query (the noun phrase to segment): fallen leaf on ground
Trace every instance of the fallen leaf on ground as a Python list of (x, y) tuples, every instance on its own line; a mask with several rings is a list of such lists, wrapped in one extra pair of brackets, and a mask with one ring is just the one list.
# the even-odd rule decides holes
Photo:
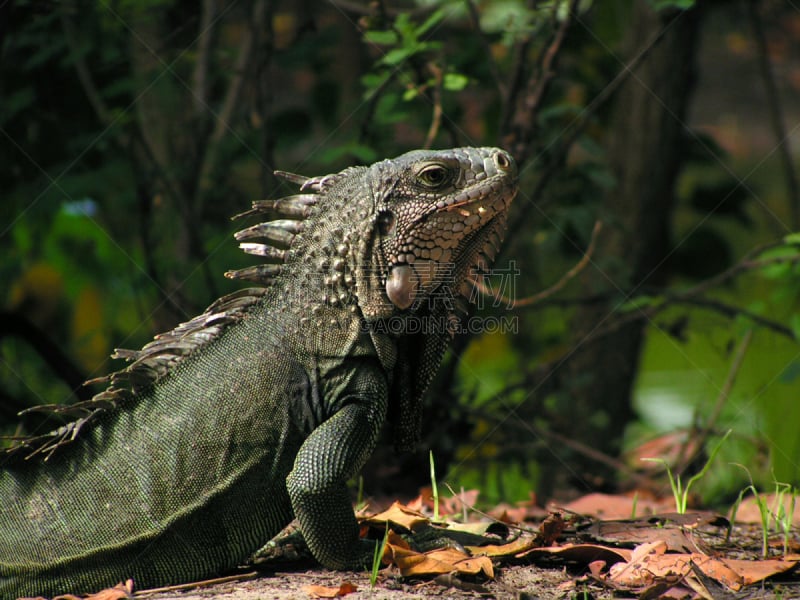
[(378, 514), (369, 517), (361, 521), (364, 524), (375, 526), (382, 526), (387, 522), (403, 528), (408, 531), (412, 531), (422, 525), (427, 525), (430, 521), (424, 515), (403, 505), (398, 502), (394, 502), (388, 509)]
[(502, 502), (490, 510), (488, 515), (504, 523), (521, 523), (527, 521), (533, 521), (545, 518), (550, 512), (539, 506), (537, 497), (534, 492), (529, 492), (529, 500), (517, 502), (514, 506)]
[(729, 559), (727, 558), (719, 559), (741, 576), (744, 585), (749, 585), (755, 583), (773, 575), (787, 571), (800, 563), (800, 555), (788, 555), (782, 558), (755, 560)]
[(641, 498), (636, 499), (632, 496), (602, 494), (604, 493), (592, 493), (581, 497), (569, 503), (550, 507), (556, 510), (560, 509), (569, 512), (585, 515), (590, 515), (605, 519), (619, 519), (632, 518), (634, 507), (637, 515), (655, 514), (662, 511), (674, 509), (674, 501), (670, 499), (669, 501), (662, 500), (658, 501)]
[(482, 521), (466, 523), (460, 523), (447, 521), (447, 530), (450, 531), (462, 532), (482, 536), (486, 534), (493, 534), (502, 537), (508, 536), (509, 532), (509, 528), (503, 523), (499, 523), (495, 521)]
[(494, 573), (491, 559), (486, 556), (470, 556), (453, 548), (439, 549), (424, 553), (413, 551), (402, 538), (390, 532), (384, 553), (383, 562), (397, 566), (403, 576), (438, 575), (452, 573), (475, 575), (482, 573), (489, 578), (494, 578)]
[(743, 587), (762, 580), (768, 577), (792, 569), (800, 560), (800, 556), (786, 557), (782, 559), (746, 560), (716, 558), (698, 553), (666, 553), (666, 545), (662, 543), (644, 544), (636, 548), (628, 562), (615, 564), (609, 569), (608, 579), (616, 584), (634, 588), (651, 585), (659, 579), (675, 576), (682, 577), (691, 575), (693, 565), (700, 569), (704, 575), (724, 585), (731, 590), (738, 591)]
[(483, 555), (494, 558), (515, 556), (535, 547), (536, 543), (536, 539), (532, 536), (522, 536), (506, 544), (494, 544), (482, 546), (466, 546), (465, 549), (469, 551), (473, 556)]
[(667, 550), (681, 552), (703, 552), (704, 548), (692, 534), (692, 530), (702, 526), (727, 529), (730, 525), (726, 518), (711, 512), (701, 511), (683, 514), (668, 513), (635, 519), (600, 521), (578, 527), (579, 536), (601, 542), (610, 542), (618, 544), (639, 544), (658, 541), (667, 542)]
[(353, 592), (357, 591), (357, 586), (349, 582), (344, 582), (338, 587), (333, 587), (317, 585), (307, 585), (303, 587), (303, 590), (313, 598), (330, 598), (341, 597)]
[(610, 564), (629, 561), (631, 557), (632, 551), (624, 548), (615, 548), (593, 544), (566, 544), (562, 546), (537, 548), (524, 552), (519, 556), (535, 558), (557, 557), (583, 564), (588, 564), (598, 559)]

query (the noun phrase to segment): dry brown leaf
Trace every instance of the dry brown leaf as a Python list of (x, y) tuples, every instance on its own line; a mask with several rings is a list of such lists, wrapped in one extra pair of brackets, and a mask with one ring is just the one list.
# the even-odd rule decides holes
[(551, 546), (555, 544), (566, 526), (561, 512), (554, 512), (542, 521), (539, 528), (538, 537), (541, 546)]
[(630, 587), (642, 587), (652, 585), (656, 579), (674, 575), (684, 575), (688, 569), (688, 562), (685, 561), (676, 566), (677, 557), (685, 557), (689, 555), (665, 554), (667, 545), (662, 540), (650, 543), (642, 544), (634, 549), (628, 562), (614, 564), (609, 570), (608, 579), (619, 585)]
[(389, 509), (365, 519), (361, 522), (373, 526), (382, 526), (387, 522), (402, 527), (408, 531), (412, 531), (422, 525), (426, 525), (430, 522), (424, 515), (403, 505), (398, 502), (394, 502)]
[(353, 592), (357, 591), (357, 586), (349, 582), (344, 581), (339, 587), (333, 587), (317, 585), (307, 585), (303, 587), (303, 590), (313, 598), (332, 598), (341, 597)]
[[(592, 493), (579, 498), (565, 505), (551, 506), (551, 509), (562, 510), (583, 515), (589, 515), (607, 519), (624, 519), (629, 518), (633, 515), (634, 500), (632, 496), (613, 495), (598, 493)], [(654, 514), (674, 507), (674, 501), (654, 501), (639, 497), (635, 502), (637, 515)]]
[(456, 573), (474, 575), (483, 573), (490, 578), (494, 577), (493, 567), (490, 559), (486, 556), (480, 556), (472, 557), (452, 548), (434, 550), (426, 553), (419, 553), (409, 548), (407, 544), (396, 544), (390, 539), (387, 543), (383, 558), (384, 562), (396, 565), (400, 570), (403, 576), (437, 575), (449, 573)]
[(509, 532), (508, 527), (503, 523), (499, 523), (495, 521), (480, 521), (465, 523), (461, 523), (452, 521), (448, 521), (446, 524), (448, 532), (462, 532), (482, 536), (489, 534), (494, 534), (503, 537), (507, 536)]
[(602, 542), (637, 544), (661, 541), (667, 542), (668, 550), (679, 552), (701, 552), (705, 549), (691, 531), (702, 525), (720, 528), (726, 528), (730, 525), (727, 519), (718, 514), (700, 511), (686, 514), (666, 513), (635, 519), (604, 521), (598, 521), (580, 529), (580, 534)]
[(731, 590), (738, 591), (743, 587), (762, 580), (770, 576), (789, 570), (800, 562), (800, 556), (793, 556), (780, 559), (754, 560), (746, 560), (715, 558), (699, 553), (667, 554), (663, 542), (639, 545), (634, 551), (629, 562), (613, 565), (609, 571), (609, 579), (617, 584), (632, 587), (650, 586), (656, 580), (672, 576), (690, 576), (692, 562), (706, 576), (722, 584)]
[(753, 560), (730, 559), (724, 558), (719, 560), (724, 563), (741, 577), (743, 585), (748, 585), (755, 583), (773, 575), (787, 571), (797, 565), (800, 561), (800, 555), (787, 555), (786, 557), (773, 559)]
[(476, 546), (468, 546), (464, 547), (474, 556), (483, 555), (490, 557), (504, 557), (517, 555), (533, 548), (536, 542), (535, 538), (531, 536), (522, 536), (507, 544)]
[(529, 492), (529, 500), (518, 502), (513, 506), (506, 503), (500, 503), (487, 513), (492, 517), (504, 523), (518, 523), (539, 520), (547, 517), (550, 512), (539, 506), (537, 498), (534, 492)]
[(593, 544), (566, 544), (562, 546), (539, 548), (535, 548), (526, 552), (521, 553), (520, 556), (526, 556), (534, 558), (541, 558), (551, 556), (558, 556), (566, 560), (570, 560), (583, 564), (588, 564), (596, 560), (602, 560), (609, 564), (629, 561), (631, 556), (632, 550), (621, 548), (615, 548)]

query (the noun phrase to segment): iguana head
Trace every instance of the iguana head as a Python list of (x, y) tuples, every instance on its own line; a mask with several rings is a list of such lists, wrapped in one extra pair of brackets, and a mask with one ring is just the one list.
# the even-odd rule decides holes
[(352, 167), (332, 175), (310, 178), (278, 172), (283, 177), (301, 185), (301, 194), (277, 200), (256, 201), (246, 215), (268, 214), (277, 220), (257, 224), (235, 234), (244, 251), (265, 258), (267, 263), (226, 273), (229, 277), (254, 280), (269, 285), (280, 273), (319, 282), (320, 293), (303, 308), (312, 314), (330, 306), (356, 306), (368, 321), (399, 314), (410, 314), (440, 292), (458, 294), (471, 270), (484, 268), (493, 259), (502, 238), (507, 211), (517, 189), (517, 170), (511, 155), (497, 148), (459, 148), (439, 151), (418, 150), (365, 167)]
[[(483, 268), (493, 259), (502, 236), (507, 210), (517, 190), (517, 168), (509, 154), (497, 148), (460, 148), (438, 151), (413, 151), (391, 160), (379, 162), (370, 168), (368, 179), (372, 189), (375, 206), (373, 219), (376, 234), (372, 249), (373, 263), (380, 266), (379, 273), (386, 297), (399, 310), (412, 309), (429, 299), (432, 294), (456, 293), (472, 268)], [(368, 312), (374, 312), (376, 307), (366, 307)]]

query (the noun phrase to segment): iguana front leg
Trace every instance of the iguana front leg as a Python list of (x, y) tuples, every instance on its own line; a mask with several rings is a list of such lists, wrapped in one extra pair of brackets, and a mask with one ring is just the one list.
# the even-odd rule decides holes
[(371, 563), (374, 542), (359, 542), (357, 525), (346, 485), (347, 480), (357, 473), (372, 453), (385, 418), (388, 400), (388, 387), (382, 370), (374, 368), (360, 368), (351, 373), (337, 398), (324, 400), (330, 405), (342, 407), (312, 432), (300, 448), (292, 471), (287, 478), (287, 486), (293, 509), (307, 544), (313, 555), (325, 566), (336, 569), (359, 568)]

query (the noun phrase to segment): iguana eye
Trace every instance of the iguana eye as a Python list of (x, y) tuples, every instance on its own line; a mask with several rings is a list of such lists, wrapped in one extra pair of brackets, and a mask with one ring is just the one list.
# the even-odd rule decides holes
[(437, 164), (433, 164), (422, 169), (417, 175), (417, 180), (426, 187), (434, 189), (441, 187), (448, 183), (450, 178), (450, 174), (449, 170), (442, 166)]

